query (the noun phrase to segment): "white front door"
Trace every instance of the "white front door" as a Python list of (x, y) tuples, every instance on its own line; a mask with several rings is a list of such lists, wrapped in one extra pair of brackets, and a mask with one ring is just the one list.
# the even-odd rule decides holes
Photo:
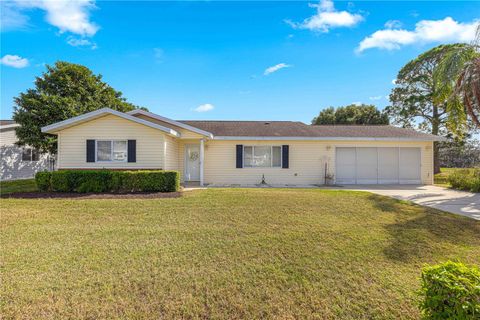
[(196, 144), (185, 145), (185, 181), (200, 181), (200, 146)]

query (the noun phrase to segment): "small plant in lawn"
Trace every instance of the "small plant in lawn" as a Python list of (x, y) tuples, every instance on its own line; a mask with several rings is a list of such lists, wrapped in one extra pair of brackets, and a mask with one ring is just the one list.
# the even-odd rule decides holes
[(422, 287), (421, 292), (422, 300), (420, 305), (424, 318), (433, 320), (450, 319), (480, 319), (480, 270), (476, 267), (468, 267), (461, 263), (449, 261), (442, 264), (431, 266), (427, 266), (422, 269)]

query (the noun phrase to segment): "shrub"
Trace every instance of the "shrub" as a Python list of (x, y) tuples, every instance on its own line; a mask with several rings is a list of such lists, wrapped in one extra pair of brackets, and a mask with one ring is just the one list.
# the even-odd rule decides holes
[(52, 172), (50, 189), (51, 191), (60, 192), (71, 192), (73, 188), (74, 183), (72, 180), (72, 176), (69, 171), (55, 171), (57, 172)]
[(172, 171), (136, 171), (128, 172), (124, 171), (122, 172), (115, 172), (112, 181), (112, 190), (115, 192), (173, 192), (178, 190), (180, 185), (179, 176), (178, 172)]
[(73, 192), (84, 193), (91, 192), (95, 193), (106, 192), (115, 192), (119, 193), (136, 192), (171, 192), (178, 191), (180, 186), (179, 173), (175, 171), (115, 171), (102, 169), (104, 170), (64, 170), (51, 172), (50, 183), (46, 190), (61, 192)]
[(465, 169), (457, 170), (450, 174), (448, 178), (449, 183), (451, 184), (452, 188), (462, 190), (474, 192), (480, 192), (480, 167), (475, 169)]
[(49, 191), (50, 188), (51, 172), (44, 171), (42, 172), (37, 172), (35, 176), (35, 180), (37, 187), (39, 191), (45, 191), (43, 192)]
[(468, 267), (461, 263), (449, 262), (433, 266), (427, 266), (422, 269), (422, 285), (421, 294), (423, 298), (420, 307), (423, 313), (424, 319), (440, 320), (441, 319), (480, 319), (480, 270), (476, 267)]

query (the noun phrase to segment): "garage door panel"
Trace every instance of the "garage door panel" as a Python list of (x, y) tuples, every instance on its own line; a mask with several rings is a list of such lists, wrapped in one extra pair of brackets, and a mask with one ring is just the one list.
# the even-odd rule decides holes
[(356, 174), (357, 172), (356, 180), (357, 184), (377, 184), (377, 148), (362, 147), (356, 149)]
[(356, 163), (355, 154), (356, 156), (355, 148), (336, 148), (336, 169), (337, 175), (336, 179), (337, 183), (344, 184), (355, 184), (355, 177)]
[(399, 159), (400, 163), (399, 168), (399, 182), (402, 184), (421, 184), (421, 169), (420, 165), (421, 161), (421, 153), (420, 148), (400, 148), (400, 152)]
[(340, 147), (336, 149), (336, 183), (342, 184), (421, 184), (421, 148), (410, 147)]
[(399, 183), (399, 149), (394, 147), (391, 148), (387, 147), (378, 148), (378, 184), (395, 184)]

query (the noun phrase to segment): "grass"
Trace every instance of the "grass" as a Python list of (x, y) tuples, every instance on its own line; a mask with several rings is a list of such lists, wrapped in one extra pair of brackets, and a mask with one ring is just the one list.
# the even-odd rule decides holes
[(423, 265), (457, 259), (468, 264), (480, 264), (480, 223), (474, 220), (448, 214), (368, 193), (309, 189), (208, 189), (186, 192), (182, 198), (136, 200), (128, 199), (81, 200), (77, 199), (2, 199), (0, 232), (2, 273), (0, 311), (4, 318), (40, 319), (153, 318), (170, 319), (174, 318), (249, 319), (261, 318), (378, 319), (416, 319), (420, 316), (417, 308), (420, 270)]
[(5, 181), (0, 181), (0, 194), (4, 195), (9, 194), (21, 192), (35, 192), (37, 191), (37, 187), (34, 179), (23, 179), (25, 180)]

